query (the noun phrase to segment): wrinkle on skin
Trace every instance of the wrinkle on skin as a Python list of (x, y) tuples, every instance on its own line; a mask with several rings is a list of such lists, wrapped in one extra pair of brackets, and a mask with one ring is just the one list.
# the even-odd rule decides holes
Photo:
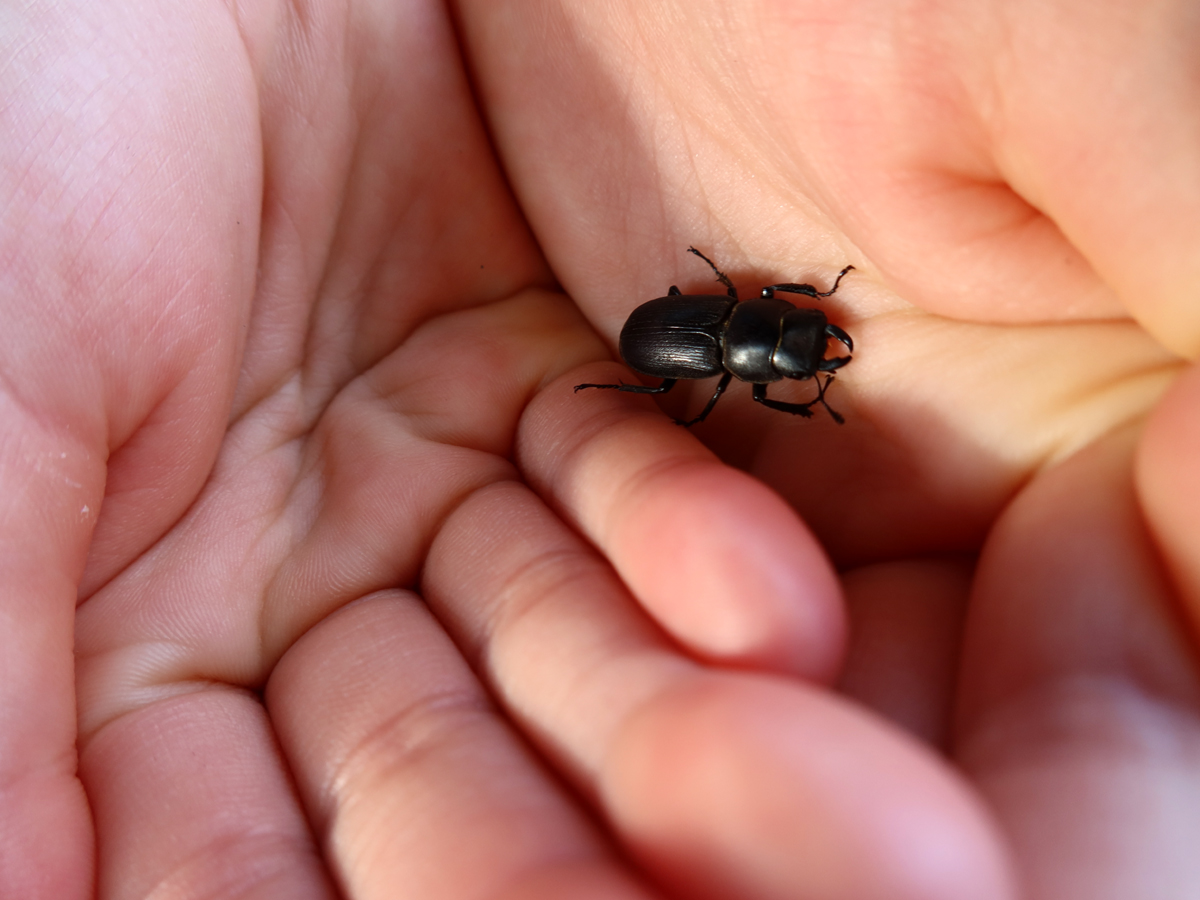
[[(0, 539), (0, 894), (61, 899), (162, 893), (313, 897), (513, 894), (887, 900), (1088, 896), (1193, 882), (1195, 715), (1195, 379), (1199, 164), (1189, 6), (908, 2), (578, 3), (497, 0), (393, 4), (356, 0), (190, 6), (182, 18), (157, 0), (110, 5), (27, 3), (11, 16), (18, 37), (0, 45), (0, 134), (1, 254)], [(822, 307), (857, 343), (830, 396), (848, 425), (763, 410), (736, 384), (702, 428), (678, 429), (649, 398), (570, 388), (621, 377), (610, 343), (630, 309), (675, 284), (713, 289), (687, 246), (700, 246), (747, 293), (777, 281), (823, 283), (849, 263), (857, 270)], [(813, 385), (786, 383), (772, 398), (810, 400)]]

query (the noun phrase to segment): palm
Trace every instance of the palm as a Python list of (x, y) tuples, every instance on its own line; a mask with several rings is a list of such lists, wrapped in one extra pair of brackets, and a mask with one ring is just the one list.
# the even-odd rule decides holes
[[(1194, 731), (1195, 675), (1131, 494), (1131, 421), (1150, 407), (1174, 375), (1174, 359), (1135, 322), (1114, 320), (1134, 285), (1108, 258), (1103, 230), (1023, 167), (1014, 178), (1064, 221), (1102, 275), (1053, 229), (1018, 226), (1009, 193), (921, 207), (870, 184), (864, 173), (904, 174), (904, 161), (845, 151), (820, 85), (759, 63), (742, 27), (693, 34), (686, 21), (610, 20), (465, 2), (457, 12), (479, 95), (520, 210), (489, 147), (439, 9), (311, 11), (291, 25), (229, 21), (221, 10), (175, 34), (195, 58), (131, 18), (113, 57), (144, 64), (114, 147), (78, 194), (120, 199), (91, 213), (99, 228), (63, 233), (37, 290), (74, 279), (63, 331), (41, 322), (40, 345), (82, 360), (87, 380), (32, 363), (20, 378), (47, 389), (24, 402), (70, 423), (43, 448), (68, 447), (66, 477), (83, 487), (64, 502), (48, 480), (24, 510), (64, 509), (45, 529), (4, 535), (30, 552), (9, 574), (40, 594), (47, 646), (27, 663), (55, 699), (20, 732), (23, 747), (59, 760), (11, 810), (71, 839), (52, 842), (35, 829), (11, 884), (81, 888), (91, 853), (84, 822), (95, 821), (101, 884), (115, 896), (165, 889), (221, 892), (244, 880), (264, 894), (326, 897), (331, 876), (349, 895), (634, 892), (641, 877), (613, 857), (581, 808), (596, 805), (617, 839), (657, 876), (693, 896), (958, 896), (1009, 897), (1005, 857), (986, 816), (945, 767), (874, 720), (805, 683), (840, 678), (843, 688), (952, 752), (1010, 837), (1021, 878), (1047, 896), (1126, 896), (1184, 874), (1182, 843), (1150, 839), (1101, 869), (1074, 864), (1129, 832), (1194, 834), (1182, 800), (1155, 791), (1190, 768), (1136, 749)], [(581, 364), (604, 359), (604, 348), (553, 286), (548, 266), (588, 315), (612, 335), (633, 302), (679, 286), (705, 290), (709, 274), (682, 250), (706, 242), (744, 292), (772, 280), (817, 280), (852, 260), (861, 268), (827, 304), (861, 349), (833, 391), (850, 424), (792, 419), (753, 406), (737, 388), (696, 433), (722, 457), (768, 482), (800, 512), (842, 573), (856, 636), (845, 669), (839, 593), (819, 547), (771, 494), (727, 468), (642, 400), (571, 394)], [(83, 797), (71, 786), (64, 665), (72, 630), (54, 611), (87, 552), (76, 640)], [(902, 146), (903, 114), (872, 135), (867, 115), (838, 121), (853, 147)], [(1151, 302), (1134, 312), (1186, 350), (1189, 330)], [(962, 171), (953, 119), (932, 131), (947, 157), (919, 162)], [(165, 82), (172, 127), (148, 128), (140, 112)], [(647, 617), (568, 525), (591, 539), (652, 616)], [(24, 216), (51, 230), (60, 220), (30, 191)], [(650, 620), (698, 657), (759, 673), (696, 666)], [(1128, 265), (1164, 268), (1135, 246)], [(88, 515), (105, 502), (89, 550)], [(950, 846), (955, 864), (924, 862)], [(766, 31), (787, 47), (787, 22)]]

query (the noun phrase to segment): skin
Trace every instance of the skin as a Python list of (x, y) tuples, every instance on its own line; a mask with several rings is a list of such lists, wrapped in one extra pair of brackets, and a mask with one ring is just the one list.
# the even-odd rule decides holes
[[(1194, 646), (1200, 591), (1200, 227), (1200, 107), (1194, 53), (1200, 22), (1183, 0), (662, 2), (512, 2), (91, 3), (30, 1), (0, 12), (0, 847), (0, 896), (28, 898), (802, 898), (816, 900), (1185, 898), (1200, 880), (1200, 688)], [(687, 293), (714, 289), (689, 243), (711, 255), (747, 296), (765, 283), (808, 280), (823, 289), (846, 263), (857, 267), (823, 306), (858, 348), (829, 393), (847, 426), (764, 410), (736, 383), (701, 428), (681, 430), (648, 398), (571, 387), (631, 377), (610, 355), (628, 310), (678, 283)], [(710, 383), (661, 399), (670, 413), (699, 409)], [(792, 382), (770, 395), (801, 403), (815, 388)]]

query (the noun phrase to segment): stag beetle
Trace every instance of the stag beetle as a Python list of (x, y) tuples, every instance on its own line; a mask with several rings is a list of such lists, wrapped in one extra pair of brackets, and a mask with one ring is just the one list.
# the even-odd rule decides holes
[[(821, 403), (837, 423), (844, 424), (844, 418), (824, 401), (826, 390), (835, 377), (832, 373), (851, 361), (851, 356), (825, 358), (827, 340), (834, 337), (853, 353), (853, 339), (839, 327), (829, 323), (821, 309), (799, 308), (774, 294), (779, 291), (823, 299), (835, 293), (842, 278), (855, 267), (846, 265), (828, 291), (818, 292), (812, 285), (784, 283), (763, 287), (760, 298), (740, 302), (732, 282), (702, 252), (691, 246), (687, 250), (707, 262), (729, 295), (684, 295), (673, 285), (667, 295), (644, 303), (632, 312), (620, 333), (619, 354), (635, 372), (664, 379), (657, 387), (623, 384), (576, 384), (574, 391), (590, 388), (613, 389), (629, 393), (660, 394), (670, 391), (679, 379), (699, 379), (720, 374), (721, 378), (703, 411), (691, 421), (675, 420), (687, 428), (706, 419), (734, 376), (753, 385), (753, 400), (773, 409), (811, 418), (813, 405)], [(817, 380), (818, 396), (808, 403), (789, 403), (766, 398), (767, 385), (782, 379)], [(828, 373), (823, 384), (817, 376), (820, 371)]]

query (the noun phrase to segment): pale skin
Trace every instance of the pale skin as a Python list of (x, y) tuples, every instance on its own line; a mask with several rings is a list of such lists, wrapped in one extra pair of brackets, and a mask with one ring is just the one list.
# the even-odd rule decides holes
[[(1186, 0), (770, 3), (511, 1), (184, 3), (12, 4), (0, 17), (0, 897), (35, 898), (804, 898), (808, 900), (1091, 900), (1188, 897), (1200, 878), (1200, 677), (1193, 648), (1200, 601), (1200, 225), (1200, 25)], [(667, 291), (720, 292), (689, 243), (712, 255), (746, 296), (775, 281), (827, 284), (848, 263), (857, 268), (822, 306), (858, 348), (828, 394), (847, 425), (764, 410), (736, 382), (703, 426), (684, 431), (666, 415), (698, 410), (712, 383), (661, 400), (571, 386), (633, 377), (611, 355), (632, 306)], [(812, 382), (772, 387), (782, 400), (810, 400)]]

